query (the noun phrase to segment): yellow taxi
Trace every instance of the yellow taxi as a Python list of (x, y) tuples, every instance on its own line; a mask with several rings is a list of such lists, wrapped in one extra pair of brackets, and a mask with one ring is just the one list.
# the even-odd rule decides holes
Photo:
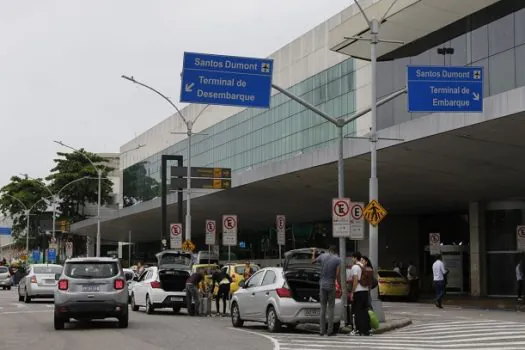
[(408, 298), (410, 294), (410, 284), (408, 280), (399, 273), (393, 270), (381, 270), (381, 269), (377, 271), (378, 275), (378, 284), (379, 298), (382, 299), (390, 297), (401, 298)]
[[(232, 278), (232, 282), (230, 285), (230, 293), (232, 294), (238, 290), (240, 281), (244, 280), (244, 276), (245, 268), (246, 264), (232, 264), (228, 265), (222, 266), (222, 270), (226, 272)], [(249, 264), (253, 274), (261, 268), (257, 264), (253, 264)], [(214, 295), (218, 292), (218, 287), (214, 287)]]
[(192, 273), (199, 272), (204, 272), (205, 274), (204, 279), (200, 286), (201, 290), (208, 290), (208, 287), (211, 286), (211, 278), (214, 272), (219, 270), (219, 266), (216, 264), (194, 264), (192, 267)]

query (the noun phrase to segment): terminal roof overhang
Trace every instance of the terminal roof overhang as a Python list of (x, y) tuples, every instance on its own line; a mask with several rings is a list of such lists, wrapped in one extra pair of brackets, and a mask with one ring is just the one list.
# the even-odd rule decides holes
[[(525, 121), (525, 87), (484, 99), (484, 114), (431, 114), (378, 131), (380, 137), (403, 138), (404, 142), (380, 141), (378, 155), (379, 200), (391, 214), (418, 214), (457, 210), (467, 213), (469, 201), (525, 199), (525, 164), (522, 160), (525, 149), (524, 129)], [(205, 219), (215, 219), (219, 223), (222, 214), (238, 214), (240, 230), (274, 227), (276, 214), (285, 214), (289, 224), (330, 220), (330, 200), (337, 195), (337, 148), (332, 145), (284, 160), (262, 165), (246, 171), (234, 172), (232, 180), (234, 188), (209, 194), (199, 193), (199, 197), (192, 199), (192, 224), (194, 236), (203, 236)], [(156, 199), (123, 209), (102, 220), (102, 239), (127, 241), (131, 230), (133, 242), (160, 240), (160, 200)], [(356, 201), (367, 202), (370, 171), (369, 143), (365, 140), (345, 139), (345, 195)], [(93, 236), (96, 231), (96, 219), (90, 219), (71, 226), (74, 233)], [(168, 216), (170, 222), (176, 222), (177, 205), (174, 194), (170, 194), (168, 200)]]
[[(462, 25), (458, 33), (458, 28), (454, 28), (453, 24), (474, 13), (496, 3), (501, 0), (399, 0), (390, 8), (394, 0), (380, 0), (367, 7), (363, 4), (371, 2), (359, 0), (363, 6), (368, 18), (380, 20), (388, 12), (382, 23), (379, 36), (383, 39), (400, 41), (405, 44), (400, 44), (380, 42), (376, 46), (378, 61), (389, 60), (404, 57), (417, 55), (419, 52), (412, 50), (403, 50), (403, 46), (409, 46), (416, 41), (430, 37), (434, 32), (449, 26), (446, 35), (459, 36), (461, 30), (465, 31), (466, 25)], [(368, 38), (370, 34), (369, 26), (357, 6), (353, 5), (353, 15), (331, 30), (329, 34), (329, 46), (331, 50), (340, 53), (359, 59), (370, 60), (370, 46), (368, 41), (349, 39), (344, 38), (360, 36)], [(433, 47), (446, 40), (435, 42), (429, 41), (428, 45), (419, 45), (420, 52)], [(506, 0), (502, 0), (502, 6), (505, 6)]]

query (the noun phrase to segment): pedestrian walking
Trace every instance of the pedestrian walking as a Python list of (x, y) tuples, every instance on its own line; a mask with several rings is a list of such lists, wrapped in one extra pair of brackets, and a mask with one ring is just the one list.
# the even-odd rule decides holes
[(312, 257), (312, 263), (317, 264), (321, 264), (320, 289), (320, 302), (321, 306), (320, 317), (320, 335), (322, 336), (326, 335), (331, 336), (335, 335), (333, 331), (336, 288), (336, 280), (339, 275), (340, 270), (341, 260), (336, 254), (336, 248), (334, 245), (330, 245), (327, 253), (324, 253), (316, 257), (317, 250), (314, 247)]
[(409, 281), (410, 287), (410, 300), (413, 301), (417, 301), (419, 297), (419, 280), (417, 272), (417, 269), (412, 260), (411, 261), (410, 259), (409, 264), (407, 271), (407, 280)]
[[(188, 313), (194, 315), (199, 316), (200, 304), (199, 285), (204, 278), (203, 271), (193, 273), (187, 280), (186, 283), (186, 295), (187, 307)], [(193, 312), (191, 312), (192, 308), (192, 304), (194, 304)]]
[(223, 306), (223, 315), (226, 316), (226, 303), (229, 298), (230, 290), (230, 284), (232, 283), (232, 279), (224, 270), (218, 270), (213, 273), (212, 277), (211, 292), (213, 293), (216, 284), (218, 286), (218, 290), (217, 294), (215, 298), (216, 304), (216, 311), (217, 315), (220, 315), (220, 301), (222, 298)]
[(373, 283), (373, 270), (369, 267), (365, 267), (366, 260), (362, 260), (362, 255), (358, 252), (354, 252), (352, 255), (352, 260), (354, 264), (352, 267), (352, 274), (351, 297), (352, 303), (353, 329), (351, 335), (370, 336), (370, 320), (368, 312), (370, 303), (370, 287)]
[(436, 297), (434, 302), (437, 308), (443, 308), (442, 303), (445, 294), (446, 280), (446, 276), (447, 272), (444, 264), (442, 260), (442, 256), (440, 254), (435, 256), (435, 260), (436, 259), (432, 266), (433, 274), (433, 280), (435, 291)]

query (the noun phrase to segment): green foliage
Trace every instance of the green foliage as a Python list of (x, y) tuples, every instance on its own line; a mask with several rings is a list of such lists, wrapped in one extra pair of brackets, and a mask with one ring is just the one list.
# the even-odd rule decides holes
[[(25, 212), (26, 208), (31, 210), (30, 214), (38, 214), (46, 211), (47, 205), (45, 198), (51, 197), (42, 179), (33, 179), (26, 177), (22, 178), (17, 176), (13, 176), (8, 184), (0, 189), (0, 211), (3, 215), (8, 216), (13, 220), (13, 235), (16, 239), (21, 237), (26, 227), (26, 217)], [(32, 224), (30, 228), (31, 234), (32, 237), (36, 225)]]
[[(77, 222), (86, 219), (83, 209), (87, 203), (97, 203), (98, 199), (98, 169), (102, 170), (102, 204), (111, 204), (112, 181), (106, 178), (109, 172), (115, 170), (105, 164), (109, 161), (96, 154), (81, 149), (77, 152), (66, 153), (58, 152), (57, 154), (60, 158), (54, 159), (55, 167), (51, 170), (51, 174), (45, 179), (51, 182), (50, 187), (54, 194), (58, 194), (60, 201), (58, 208), (62, 214), (62, 218), (66, 218), (71, 222)], [(88, 159), (88, 158), (97, 166), (96, 170)], [(88, 179), (81, 179), (84, 177), (91, 177)], [(71, 182), (79, 179), (79, 181), (72, 183)]]
[(149, 200), (160, 195), (160, 183), (147, 175), (147, 171), (143, 162), (136, 164), (125, 170), (124, 179), (123, 197), (124, 207), (133, 205), (135, 203)]

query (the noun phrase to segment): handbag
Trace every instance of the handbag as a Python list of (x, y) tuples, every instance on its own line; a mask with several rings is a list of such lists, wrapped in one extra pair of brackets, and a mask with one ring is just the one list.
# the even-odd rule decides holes
[(376, 330), (379, 328), (380, 324), (379, 320), (377, 316), (373, 310), (368, 310), (368, 312), (370, 320), (370, 327), (375, 330)]

